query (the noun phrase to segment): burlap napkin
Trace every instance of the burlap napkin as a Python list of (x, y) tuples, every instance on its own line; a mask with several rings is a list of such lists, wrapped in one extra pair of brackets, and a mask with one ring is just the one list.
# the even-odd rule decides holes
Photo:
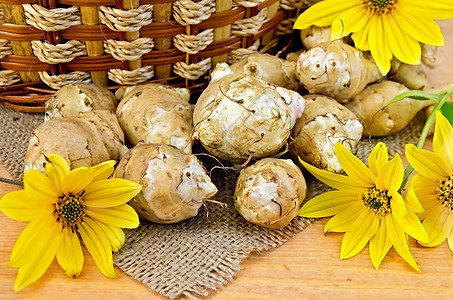
[[(126, 231), (126, 241), (123, 247), (114, 257), (114, 263), (128, 274), (160, 294), (169, 298), (177, 298), (182, 296), (195, 297), (208, 296), (221, 286), (227, 284), (241, 268), (239, 263), (252, 253), (259, 253), (277, 247), (305, 228), (311, 221), (299, 217), (282, 230), (270, 230), (256, 226), (246, 221), (236, 212), (232, 203), (236, 172), (228, 169), (213, 169), (212, 178), (219, 190), (214, 199), (227, 205), (226, 206), (208, 202), (198, 216), (173, 225), (159, 225), (144, 221), (138, 228)], [(30, 131), (42, 122), (43, 115), (21, 113), (10, 109), (0, 104), (1, 137), (0, 161), (15, 178), (21, 178), (24, 164), (23, 159), (27, 145)], [(424, 121), (423, 115), (419, 114), (409, 127), (397, 134), (383, 139), (374, 139), (361, 143), (357, 153), (358, 158), (365, 160), (377, 142), (384, 141), (389, 149), (390, 156), (403, 152), (406, 143), (417, 143)], [(330, 189), (307, 174), (308, 190), (306, 200)], [(204, 160), (207, 165), (211, 162)]]

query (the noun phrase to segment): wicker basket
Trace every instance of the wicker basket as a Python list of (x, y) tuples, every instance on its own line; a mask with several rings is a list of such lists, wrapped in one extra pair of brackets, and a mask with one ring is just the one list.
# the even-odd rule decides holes
[(196, 2), (189, 0), (47, 0), (0, 0), (0, 99), (15, 109), (31, 112), (41, 112), (45, 102), (55, 90), (68, 83), (81, 81), (90, 82), (111, 88), (148, 82), (158, 82), (188, 88), (192, 91), (200, 90), (206, 85), (208, 72), (219, 61), (233, 62), (257, 50), (266, 51), (276, 46), (283, 36), (291, 33), (294, 20), (299, 9), (313, 1), (283, 0), (202, 0)]

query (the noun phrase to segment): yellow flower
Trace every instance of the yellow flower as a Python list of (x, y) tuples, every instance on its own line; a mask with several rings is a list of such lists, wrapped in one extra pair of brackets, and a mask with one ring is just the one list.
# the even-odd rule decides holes
[(6, 194), (0, 201), (0, 210), (9, 217), (16, 220), (29, 222), (18, 238), (13, 248), (10, 259), (9, 267), (19, 268), (14, 287), (17, 291), (31, 284), (43, 275), (55, 257), (68, 276), (78, 276), (82, 269), (84, 259), (79, 238), (80, 237), (88, 250), (97, 266), (105, 276), (116, 278), (113, 266), (112, 251), (118, 251), (124, 243), (125, 236), (121, 228), (136, 228), (139, 224), (138, 214), (126, 203), (141, 190), (141, 185), (124, 179), (107, 179), (114, 170), (114, 161), (108, 161), (93, 167), (83, 167), (71, 170), (65, 160), (60, 156), (53, 154), (48, 154), (45, 169), (46, 175), (36, 170), (29, 170), (24, 175), (24, 189)]
[(436, 115), (435, 132), (433, 138), (433, 152), (417, 148), (413, 145), (406, 145), (406, 156), (409, 162), (418, 173), (411, 180), (408, 191), (407, 199), (411, 201), (419, 199), (425, 211), (420, 217), (423, 219), (423, 224), (428, 234), (429, 243), (419, 242), (426, 246), (436, 246), (448, 239), (449, 248), (453, 251), (453, 142), (453, 129), (448, 120), (443, 116), (441, 112), (436, 111)]
[(294, 29), (303, 29), (313, 25), (321, 27), (331, 26), (332, 30), (331, 35), (332, 40), (341, 38), (350, 34), (357, 48), (364, 51), (370, 51), (382, 74), (387, 74), (390, 68), (393, 55), (402, 62), (409, 64), (420, 64), (421, 50), (419, 42), (439, 46), (445, 43), (439, 27), (433, 19), (447, 19), (453, 17), (453, 1), (448, 0), (324, 0), (312, 6), (299, 16), (294, 25)]
[(369, 243), (369, 251), (372, 264), (377, 269), (389, 250), (393, 246), (399, 255), (415, 269), (420, 271), (410, 252), (408, 245), (407, 234), (419, 240), (427, 241), (427, 234), (412, 208), (421, 206), (405, 202), (398, 191), (405, 175), (401, 158), (397, 155), (389, 162), (387, 149), (384, 143), (377, 144), (368, 158), (368, 167), (338, 141), (335, 146), (335, 153), (347, 176), (322, 170), (301, 161), (304, 167), (318, 179), (337, 190), (331, 191), (312, 198), (300, 210), (300, 216), (315, 218), (333, 216), (326, 224), (324, 229), (325, 233), (330, 231), (335, 232), (346, 232), (342, 241), (340, 259), (346, 259), (356, 255)]

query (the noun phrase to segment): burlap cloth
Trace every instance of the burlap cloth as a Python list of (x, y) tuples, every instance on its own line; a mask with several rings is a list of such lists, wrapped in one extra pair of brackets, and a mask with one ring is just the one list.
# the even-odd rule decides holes
[[(240, 263), (252, 253), (258, 253), (269, 250), (282, 244), (296, 234), (301, 232), (311, 221), (299, 217), (282, 230), (268, 230), (245, 221), (235, 210), (233, 204), (233, 192), (237, 173), (231, 170), (214, 169), (212, 173), (213, 181), (220, 190), (214, 199), (227, 204), (227, 207), (214, 203), (207, 203), (197, 217), (172, 225), (159, 225), (143, 221), (137, 229), (126, 231), (126, 241), (123, 247), (114, 257), (114, 263), (126, 273), (162, 295), (171, 298), (208, 296), (221, 286), (227, 284), (241, 268)], [(43, 115), (21, 113), (10, 109), (0, 104), (1, 142), (0, 161), (14, 178), (21, 178), (24, 164), (23, 159), (30, 131), (42, 122)], [(411, 125), (398, 134), (382, 139), (373, 139), (360, 145), (357, 154), (364, 161), (378, 141), (385, 141), (392, 156), (397, 152), (402, 154), (406, 143), (417, 143), (424, 121), (423, 115), (419, 113)], [(307, 174), (308, 190), (306, 200), (320, 193), (327, 191), (327, 187)]]

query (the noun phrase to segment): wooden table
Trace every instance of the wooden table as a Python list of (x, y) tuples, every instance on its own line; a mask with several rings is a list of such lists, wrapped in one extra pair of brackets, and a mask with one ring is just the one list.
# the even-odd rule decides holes
[[(419, 246), (411, 237), (410, 242), (411, 251), (422, 272), (415, 272), (392, 248), (378, 271), (373, 268), (370, 261), (367, 247), (359, 255), (347, 260), (339, 260), (340, 245), (343, 234), (330, 233), (324, 237), (323, 228), (327, 220), (323, 219), (315, 222), (283, 246), (260, 255), (253, 255), (242, 263), (243, 268), (234, 280), (216, 292), (211, 299), (329, 299), (333, 298), (364, 299), (376, 299), (383, 298), (400, 299), (453, 298), (453, 254), (445, 243), (435, 248), (426, 248)], [(13, 283), (18, 269), (7, 268), (10, 253), (16, 239), (26, 224), (12, 220), (0, 213), (0, 299), (26, 298), (47, 299), (136, 299), (140, 298), (153, 299), (164, 298), (117, 269), (119, 279), (109, 279), (100, 274), (85, 250), (85, 267), (77, 279), (69, 279), (55, 261), (41, 279), (18, 293), (13, 292)], [(446, 46), (439, 49), (436, 68), (429, 71), (430, 80), (435, 86), (440, 87), (453, 79), (453, 62), (450, 56), (453, 46), (453, 20), (439, 22), (446, 41)], [(10, 191), (18, 189), (14, 186), (0, 183), (0, 197)], [(0, 166), (0, 176), (9, 176), (4, 168)]]

